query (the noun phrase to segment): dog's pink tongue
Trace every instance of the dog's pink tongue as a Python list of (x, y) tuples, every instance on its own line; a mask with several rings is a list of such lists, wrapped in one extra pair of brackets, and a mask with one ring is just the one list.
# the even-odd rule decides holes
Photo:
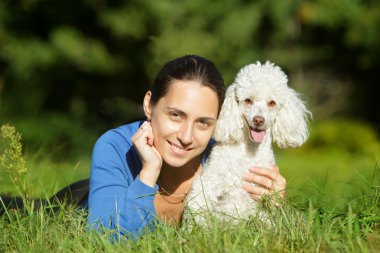
[(265, 131), (261, 131), (253, 130), (251, 128), (251, 136), (254, 141), (260, 143), (262, 142), (264, 138), (266, 133)]

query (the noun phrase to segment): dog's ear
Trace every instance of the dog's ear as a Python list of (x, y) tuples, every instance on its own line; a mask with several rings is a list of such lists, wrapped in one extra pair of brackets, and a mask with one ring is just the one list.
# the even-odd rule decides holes
[(308, 137), (308, 127), (307, 125), (309, 117), (311, 117), (311, 112), (307, 110), (304, 102), (300, 99), (298, 94), (292, 89), (288, 87), (288, 92), (285, 103), (282, 106), (277, 116), (274, 124), (272, 128), (272, 133), (273, 139), (277, 144), (280, 148), (291, 147), (296, 147), (301, 146), (305, 142)]
[(243, 133), (244, 123), (241, 117), (235, 92), (236, 86), (234, 83), (227, 88), (225, 99), (223, 103), (219, 117), (217, 121), (215, 130), (214, 137), (217, 142), (228, 143), (233, 143), (239, 141), (243, 139)]

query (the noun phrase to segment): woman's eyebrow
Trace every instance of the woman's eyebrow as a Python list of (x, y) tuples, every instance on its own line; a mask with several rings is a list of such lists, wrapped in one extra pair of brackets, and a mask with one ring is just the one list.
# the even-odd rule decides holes
[(183, 115), (187, 115), (185, 112), (177, 108), (169, 106), (167, 106), (166, 109), (168, 111), (175, 111), (180, 114)]
[(199, 120), (210, 121), (216, 121), (216, 119), (211, 117), (200, 117)]
[[(180, 114), (186, 116), (187, 116), (187, 113), (175, 107), (167, 106), (166, 109), (168, 111), (175, 111)], [(216, 121), (216, 119), (212, 117), (199, 117), (199, 120), (205, 120), (212, 121)]]

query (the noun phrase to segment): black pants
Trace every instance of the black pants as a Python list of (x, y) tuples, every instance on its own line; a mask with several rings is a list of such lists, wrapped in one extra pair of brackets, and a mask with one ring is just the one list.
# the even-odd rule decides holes
[[(34, 205), (38, 210), (38, 206), (52, 204), (51, 209), (55, 212), (59, 210), (59, 203), (63, 203), (80, 207), (87, 208), (87, 204), (89, 189), (89, 179), (86, 179), (73, 183), (66, 187), (62, 189), (54, 195), (48, 200), (33, 199)], [(16, 197), (4, 196), (0, 195), (0, 215), (4, 214), (5, 210), (15, 209), (24, 210), (24, 200), (20, 197)]]

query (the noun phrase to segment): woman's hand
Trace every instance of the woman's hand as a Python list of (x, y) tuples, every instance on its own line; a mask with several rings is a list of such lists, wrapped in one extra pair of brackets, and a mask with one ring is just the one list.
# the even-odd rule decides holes
[(142, 163), (142, 169), (140, 173), (140, 180), (146, 184), (153, 187), (156, 183), (158, 176), (159, 176), (162, 164), (162, 157), (153, 145), (154, 138), (152, 129), (150, 123), (146, 121), (140, 127), (134, 135), (131, 140), (138, 152)]
[(272, 165), (270, 169), (256, 166), (251, 168), (245, 175), (244, 173), (243, 180), (247, 181), (243, 185), (243, 189), (248, 192), (248, 193), (253, 199), (257, 201), (265, 194), (270, 194), (274, 192), (278, 192), (279, 196), (283, 198), (285, 195), (286, 183), (286, 179), (279, 173), (279, 169), (276, 165)]

